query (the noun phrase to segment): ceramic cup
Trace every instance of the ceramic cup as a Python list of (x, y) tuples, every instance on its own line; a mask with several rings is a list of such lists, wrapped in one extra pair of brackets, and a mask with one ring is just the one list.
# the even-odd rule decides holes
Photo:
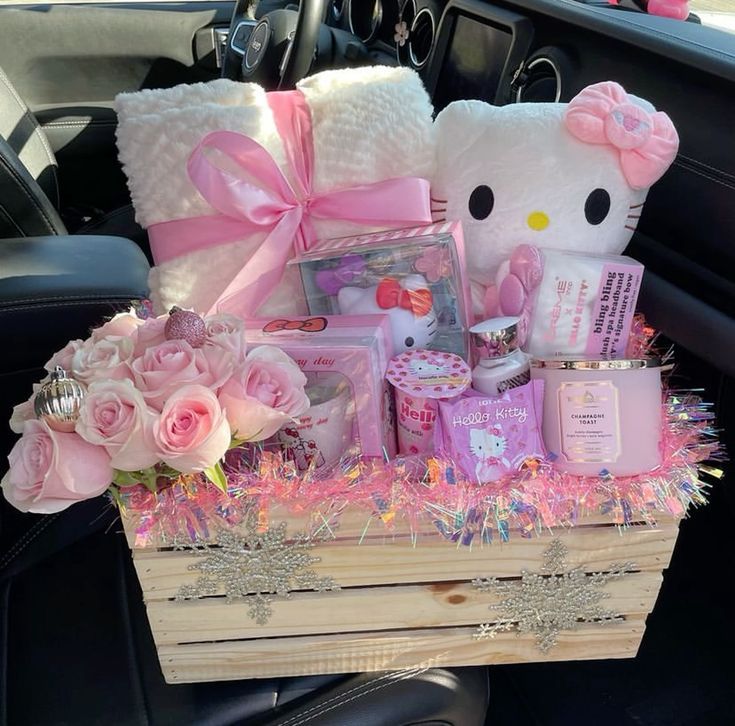
[(293, 460), (300, 471), (304, 471), (312, 467), (318, 469), (335, 466), (351, 445), (353, 436), (354, 405), (348, 384), (340, 377), (335, 376), (330, 379), (316, 382), (306, 389), (311, 405), (308, 411), (295, 422), (284, 427), (278, 433), (279, 442)]

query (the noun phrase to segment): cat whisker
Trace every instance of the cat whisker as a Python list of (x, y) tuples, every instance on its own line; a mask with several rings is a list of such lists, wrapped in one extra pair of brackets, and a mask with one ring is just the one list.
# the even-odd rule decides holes
[(636, 227), (628, 225), (624, 225), (625, 228), (630, 230), (632, 231), (636, 231)]
[(641, 215), (638, 215), (630, 214), (626, 216), (629, 218), (636, 219), (640, 219)]
[(431, 201), (442, 203), (446, 204), (448, 200), (436, 198), (432, 196), (431, 198), (430, 196)]
[(442, 222), (446, 222), (446, 217), (436, 218), (432, 216), (432, 221), (436, 223)]
[(629, 209), (638, 209), (644, 206), (644, 203), (640, 203), (640, 204), (633, 205), (629, 205)]

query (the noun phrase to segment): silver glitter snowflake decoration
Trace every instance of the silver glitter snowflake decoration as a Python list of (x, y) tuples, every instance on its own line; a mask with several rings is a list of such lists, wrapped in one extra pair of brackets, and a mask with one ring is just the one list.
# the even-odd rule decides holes
[(481, 591), (496, 593), (504, 597), (497, 606), (491, 606), (490, 610), (502, 613), (503, 617), (495, 622), (481, 624), (473, 636), (477, 639), (493, 638), (497, 632), (535, 633), (537, 647), (545, 653), (555, 646), (559, 632), (578, 629), (582, 624), (591, 623), (603, 625), (621, 621), (623, 616), (601, 606), (601, 601), (610, 597), (610, 593), (601, 588), (609, 582), (624, 576), (634, 570), (633, 563), (611, 564), (606, 572), (587, 574), (579, 567), (565, 572), (567, 549), (561, 541), (556, 538), (545, 551), (541, 571), (537, 573), (522, 570), (520, 580), (503, 581), (496, 578), (477, 578), (472, 584)]
[(248, 604), (248, 615), (260, 625), (266, 624), (272, 615), (272, 602), (278, 597), (289, 598), (291, 592), (299, 590), (325, 591), (339, 589), (331, 577), (321, 577), (310, 568), (321, 559), (310, 554), (316, 540), (302, 533), (287, 537), (287, 523), (282, 523), (259, 532), (256, 517), (249, 516), (242, 531), (221, 529), (217, 534), (218, 546), (196, 543), (176, 548), (190, 551), (201, 559), (189, 565), (188, 569), (202, 573), (193, 584), (181, 585), (174, 599), (182, 601), (215, 595), (223, 590), (228, 603), (245, 600)]

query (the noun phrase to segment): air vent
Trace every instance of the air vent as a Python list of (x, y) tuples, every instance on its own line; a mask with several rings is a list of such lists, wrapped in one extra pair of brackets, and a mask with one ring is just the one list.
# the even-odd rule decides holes
[(548, 47), (539, 50), (527, 60), (513, 85), (516, 102), (559, 102), (563, 96), (565, 85), (571, 76), (573, 68), (573, 61), (564, 51), (553, 47)]
[(435, 37), (435, 21), (432, 12), (427, 8), (423, 8), (416, 15), (410, 28), (408, 41), (410, 62), (415, 68), (420, 69), (425, 65), (429, 58), (433, 48)]
[(413, 24), (416, 14), (416, 7), (415, 0), (405, 0), (402, 5), (399, 15), (395, 38), (396, 44), (396, 51), (399, 64), (406, 65), (410, 64), (409, 51), (409, 46), (410, 30)]

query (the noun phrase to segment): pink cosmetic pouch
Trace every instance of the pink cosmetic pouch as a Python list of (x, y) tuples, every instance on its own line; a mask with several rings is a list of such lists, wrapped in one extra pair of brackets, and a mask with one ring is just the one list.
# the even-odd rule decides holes
[(434, 446), (438, 454), (450, 458), (469, 480), (482, 484), (498, 480), (505, 475), (519, 470), (531, 460), (545, 458), (546, 454), (541, 431), (543, 403), (543, 381), (535, 380), (525, 385), (511, 389), (496, 397), (490, 397), (471, 390), (458, 399), (439, 402), (439, 411), (434, 433)]

